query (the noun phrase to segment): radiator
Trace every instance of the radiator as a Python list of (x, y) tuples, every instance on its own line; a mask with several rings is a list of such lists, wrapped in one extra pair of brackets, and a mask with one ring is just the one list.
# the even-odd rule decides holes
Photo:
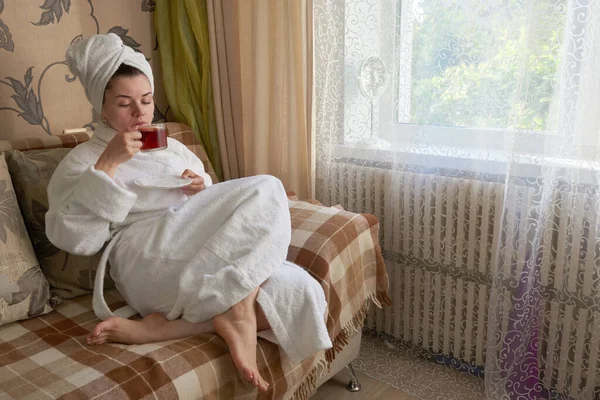
[[(488, 307), (493, 276), (499, 271), (509, 281), (521, 276), (529, 252), (534, 251), (541, 264), (542, 317), (540, 358), (543, 384), (548, 389), (575, 398), (592, 399), (596, 384), (600, 385), (598, 360), (600, 335), (599, 282), (597, 261), (600, 257), (600, 251), (597, 241), (598, 211), (589, 193), (578, 194), (556, 188), (550, 194), (552, 211), (545, 213), (544, 228), (538, 228), (540, 196), (548, 195), (526, 185), (511, 188), (505, 200), (503, 183), (390, 170), (347, 164), (332, 164), (325, 177), (325, 193), (318, 193), (319, 199), (330, 204), (340, 204), (349, 211), (373, 213), (380, 220), (380, 239), (390, 278), (390, 293), (394, 306), (384, 310), (377, 309), (368, 315), (367, 326), (431, 353), (448, 355), (472, 366), (485, 365)], [(508, 326), (507, 318), (515, 304), (505, 301), (500, 324), (504, 334)], [(499, 222), (506, 201), (504, 232), (501, 237)], [(501, 239), (502, 251), (499, 256), (495, 252)], [(529, 243), (538, 240), (534, 250)]]

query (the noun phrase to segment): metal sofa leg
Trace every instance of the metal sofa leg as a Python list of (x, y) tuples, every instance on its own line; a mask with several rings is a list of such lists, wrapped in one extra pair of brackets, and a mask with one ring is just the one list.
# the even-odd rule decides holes
[(349, 382), (346, 387), (348, 391), (353, 392), (357, 392), (361, 390), (361, 385), (357, 378), (356, 374), (351, 363), (349, 363), (346, 367), (350, 372), (351, 376), (351, 380)]

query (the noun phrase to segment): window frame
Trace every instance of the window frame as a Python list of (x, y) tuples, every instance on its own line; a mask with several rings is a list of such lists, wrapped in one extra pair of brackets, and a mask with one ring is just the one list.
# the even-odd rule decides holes
[[(366, 131), (371, 137), (382, 140), (379, 145), (373, 146), (390, 150), (405, 151), (419, 132), (427, 131), (427, 138), (431, 144), (430, 153), (434, 153), (434, 147), (445, 148), (448, 153), (454, 148), (473, 150), (480, 148), (484, 145), (489, 151), (502, 152), (512, 147), (511, 142), (519, 143), (520, 148), (512, 150), (525, 157), (539, 157), (558, 140), (556, 131), (528, 131), (502, 128), (452, 127), (414, 124), (406, 122), (410, 116), (410, 103), (412, 70), (412, 22), (415, 18), (413, 10), (416, 2), (412, 0), (346, 0), (344, 67), (344, 130), (341, 142), (350, 147), (361, 147), (360, 139), (348, 140), (354, 136), (364, 137)], [(370, 102), (363, 97), (357, 83), (360, 61), (374, 55), (381, 56), (384, 60), (388, 70), (388, 83), (385, 95)], [(347, 46), (348, 41), (356, 41), (359, 37), (348, 27), (348, 21), (362, 21), (371, 28), (359, 38), (373, 48), (349, 52)], [(400, 60), (395, 63), (394, 54), (395, 50), (386, 55), (383, 49), (385, 45), (394, 50), (396, 45), (400, 46)], [(362, 118), (364, 127), (357, 129), (351, 126), (351, 118)], [(366, 4), (370, 6), (362, 16), (356, 13), (358, 4)], [(382, 35), (382, 32), (394, 32), (391, 36)], [(579, 144), (580, 151), (584, 151), (583, 146)], [(362, 147), (369, 147), (364, 142)], [(400, 25), (396, 22), (400, 17)]]

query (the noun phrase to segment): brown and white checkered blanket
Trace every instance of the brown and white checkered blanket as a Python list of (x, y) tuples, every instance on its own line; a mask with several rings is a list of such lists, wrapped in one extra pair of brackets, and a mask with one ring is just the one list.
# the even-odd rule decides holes
[[(210, 334), (153, 344), (129, 346), (114, 344), (91, 347), (85, 344), (85, 336), (98, 322), (92, 310), (90, 295), (63, 302), (50, 314), (0, 327), (0, 400), (60, 398), (66, 399), (99, 398), (169, 399), (174, 398), (204, 399), (218, 398), (222, 399), (245, 398), (252, 399), (307, 398), (311, 392), (318, 376), (329, 364), (356, 330), (361, 328), (366, 311), (372, 302), (380, 306), (391, 304), (387, 294), (388, 280), (377, 239), (378, 222), (373, 216), (350, 213), (338, 208), (297, 201), (291, 196), (290, 204), (293, 232), (287, 259), (305, 267), (323, 287), (328, 303), (327, 327), (335, 348), (317, 354), (299, 364), (292, 364), (277, 346), (259, 338), (257, 355), (260, 373), (271, 385), (269, 391), (260, 394), (238, 377), (225, 343), (218, 335)], [(120, 295), (114, 288), (105, 294), (108, 304), (113, 308), (125, 305)]]

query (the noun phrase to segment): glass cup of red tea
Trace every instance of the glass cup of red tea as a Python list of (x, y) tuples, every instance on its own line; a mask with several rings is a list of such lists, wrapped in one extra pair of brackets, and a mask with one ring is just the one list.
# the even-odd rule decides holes
[(138, 128), (138, 129), (142, 136), (141, 139), (142, 144), (141, 151), (145, 152), (148, 151), (155, 151), (165, 149), (167, 148), (167, 131), (166, 124), (159, 123), (155, 124), (151, 124), (142, 126)]

